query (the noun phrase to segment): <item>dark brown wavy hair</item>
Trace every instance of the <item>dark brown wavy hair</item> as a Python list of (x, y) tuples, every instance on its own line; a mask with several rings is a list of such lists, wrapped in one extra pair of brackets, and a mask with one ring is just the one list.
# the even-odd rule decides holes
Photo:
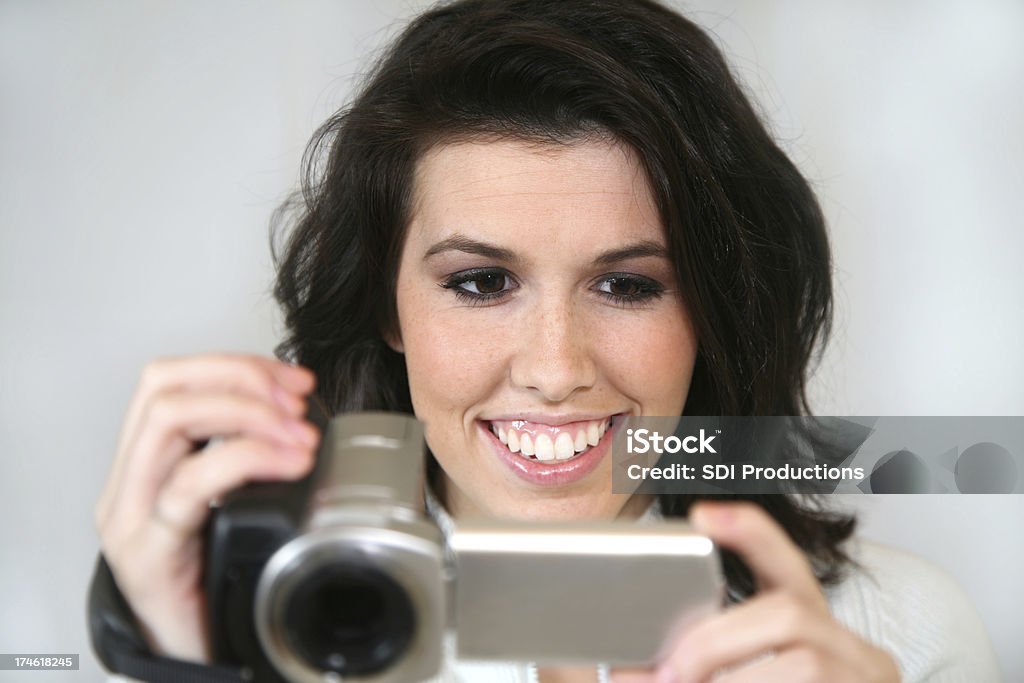
[[(404, 357), (387, 347), (383, 335), (397, 331), (395, 292), (398, 261), (410, 215), (414, 167), (427, 149), (451, 141), (512, 138), (558, 145), (600, 135), (630, 146), (646, 170), (699, 344), (685, 415), (797, 415), (810, 413), (805, 393), (808, 370), (829, 334), (832, 311), (830, 252), (822, 213), (808, 183), (766, 130), (716, 45), (702, 29), (674, 11), (651, 0), (460, 0), (437, 6), (416, 18), (381, 56), (355, 99), (318, 129), (305, 154), (302, 189), (276, 213), (271, 242), (278, 271), (274, 294), (284, 310), (287, 332), (277, 354), (311, 368), (318, 376), (321, 398), (332, 411), (372, 409), (412, 412)], [(835, 583), (847, 558), (840, 545), (854, 529), (854, 519), (828, 513), (818, 498), (747, 496), (764, 507), (806, 552), (823, 583)], [(751, 573), (734, 555), (726, 554), (726, 573), (734, 596), (753, 591)], [(660, 496), (663, 513), (685, 516), (695, 496)]]

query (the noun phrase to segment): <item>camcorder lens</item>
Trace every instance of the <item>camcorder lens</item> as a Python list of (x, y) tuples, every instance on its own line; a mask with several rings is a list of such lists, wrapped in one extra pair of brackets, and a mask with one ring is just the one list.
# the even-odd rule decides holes
[(411, 642), (415, 627), (415, 612), (406, 591), (390, 576), (372, 566), (332, 565), (318, 570), (296, 589), (285, 611), (284, 626), (292, 641), (292, 649), (314, 667), (344, 675), (358, 675), (373, 674), (389, 667), (401, 657)]

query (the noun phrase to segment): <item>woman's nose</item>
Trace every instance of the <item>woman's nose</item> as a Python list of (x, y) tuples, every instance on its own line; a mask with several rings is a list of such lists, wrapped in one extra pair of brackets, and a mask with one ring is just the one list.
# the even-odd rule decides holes
[(591, 352), (592, 346), (588, 337), (589, 331), (584, 321), (574, 314), (571, 303), (545, 303), (540, 309), (534, 309), (528, 320), (520, 321), (517, 348), (510, 368), (511, 380), (514, 385), (537, 392), (548, 402), (558, 402), (566, 400), (578, 390), (593, 386), (596, 378), (596, 367)]

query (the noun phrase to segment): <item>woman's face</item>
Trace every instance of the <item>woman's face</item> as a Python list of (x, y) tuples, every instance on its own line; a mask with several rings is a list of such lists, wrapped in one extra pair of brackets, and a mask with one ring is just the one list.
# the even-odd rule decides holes
[(662, 228), (644, 174), (632, 152), (620, 145), (596, 141), (551, 146), (512, 140), (442, 145), (427, 153), (417, 167), (412, 217), (400, 262), (397, 295), (400, 338), (391, 344), (405, 354), (414, 413), (425, 423), (428, 445), (443, 469), (445, 502), (452, 514), (526, 518), (604, 518), (637, 513), (645, 501), (612, 492), (610, 446), (616, 415), (680, 415), (690, 383), (698, 343), (678, 291)]

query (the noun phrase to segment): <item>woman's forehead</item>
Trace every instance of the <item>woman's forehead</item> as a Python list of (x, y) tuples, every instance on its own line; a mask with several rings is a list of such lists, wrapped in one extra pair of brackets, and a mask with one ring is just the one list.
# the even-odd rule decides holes
[(643, 239), (648, 241), (662, 239), (662, 229), (646, 177), (633, 150), (623, 145), (602, 140), (542, 144), (518, 140), (497, 140), (484, 142), (462, 142), (437, 146), (427, 152), (417, 164), (410, 239), (445, 239), (454, 231), (475, 233), (495, 239), (509, 236), (509, 230), (524, 238), (541, 236), (615, 241)]

